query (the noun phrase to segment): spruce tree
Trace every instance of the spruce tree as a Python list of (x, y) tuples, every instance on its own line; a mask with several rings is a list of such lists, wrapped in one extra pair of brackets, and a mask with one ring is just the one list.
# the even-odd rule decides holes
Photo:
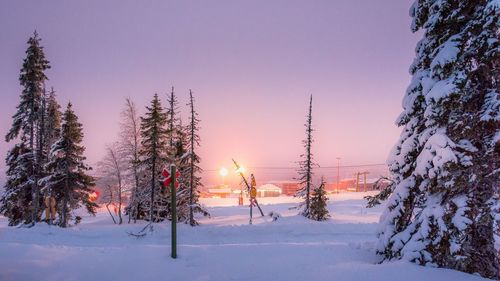
[(313, 172), (313, 168), (316, 164), (314, 162), (312, 151), (311, 151), (313, 140), (312, 134), (314, 130), (312, 127), (312, 96), (311, 94), (307, 118), (305, 125), (306, 129), (306, 138), (303, 143), (305, 149), (305, 153), (301, 155), (302, 160), (299, 161), (299, 166), (298, 171), (299, 177), (298, 179), (301, 187), (294, 196), (304, 198), (304, 202), (299, 205), (299, 208), (303, 208), (301, 214), (306, 217), (309, 217), (310, 207), (310, 195), (312, 187)]
[(38, 36), (36, 30), (33, 35), (28, 41), (28, 46), (19, 79), (20, 83), (23, 88), (17, 108), (17, 112), (13, 116), (13, 123), (5, 138), (7, 142), (11, 141), (19, 137), (26, 143), (28, 150), (22, 150), (34, 155), (26, 155), (19, 158), (33, 162), (25, 163), (21, 166), (31, 167), (26, 171), (30, 185), (16, 185), (25, 189), (20, 193), (31, 193), (32, 197), (26, 197), (30, 201), (23, 201), (21, 204), (25, 205), (19, 210), (26, 210), (25, 206), (30, 206), (31, 218), (29, 219), (23, 215), (25, 219), (25, 223), (35, 224), (39, 219), (41, 212), (39, 207), (42, 199), (40, 195), (40, 191), (37, 183), (42, 169), (43, 123), (44, 110), (43, 105), (44, 83), (47, 78), (45, 71), (50, 68), (49, 62), (45, 57), (43, 48), (40, 44), (41, 39)]
[(199, 224), (194, 217), (194, 213), (200, 213), (205, 216), (209, 216), (209, 212), (201, 206), (199, 202), (199, 194), (202, 186), (200, 173), (201, 174), (202, 170), (199, 164), (201, 160), (196, 151), (196, 150), (200, 145), (200, 139), (198, 132), (200, 128), (199, 125), (200, 120), (194, 106), (194, 99), (191, 89), (190, 92), (190, 99), (188, 104), (190, 111), (189, 123), (187, 127), (187, 136), (188, 158), (187, 156), (188, 164), (188, 168), (186, 171), (187, 177), (187, 182), (189, 193), (189, 223), (192, 227)]
[(311, 199), (311, 204), (309, 213), (308, 218), (318, 221), (322, 221), (326, 220), (330, 217), (329, 212), (327, 208), (327, 204), (328, 198), (326, 194), (325, 185), (326, 183), (322, 177), (320, 184), (318, 188), (314, 189)]
[[(168, 136), (166, 127), (167, 123), (167, 116), (163, 109), (157, 94), (155, 94), (150, 107), (146, 107), (147, 111), (145, 117), (141, 117), (141, 149), (139, 153), (141, 161), (140, 165), (145, 174), (146, 181), (149, 182), (149, 188), (145, 188), (140, 195), (141, 209), (145, 216), (149, 217), (150, 222), (157, 222), (167, 217), (169, 213), (169, 201), (167, 196), (162, 193), (163, 187), (161, 186), (160, 177), (161, 172), (168, 160), (167, 152), (168, 146)], [(149, 200), (145, 200), (145, 191), (149, 191)]]
[(40, 111), (42, 104), (44, 83), (47, 78), (45, 71), (50, 68), (49, 62), (45, 57), (43, 48), (40, 44), (41, 39), (38, 37), (38, 33), (35, 31), (32, 37), (30, 37), (27, 43), (29, 45), (26, 51), (26, 57), (24, 60), (19, 80), (23, 89), (20, 98), (20, 102), (17, 107), (17, 112), (14, 114), (12, 126), (6, 136), (6, 141), (10, 141), (18, 137), (19, 134), (26, 136), (30, 149), (34, 150), (36, 143), (36, 135), (37, 123), (41, 116)]
[(500, 278), (498, 254), (494, 247), (494, 205), (497, 200), (499, 176), (498, 172), (499, 160), (499, 82), (500, 49), (499, 44), (500, 8), (498, 2), (482, 0), (470, 1), (440, 1), (418, 0), (413, 4), (411, 11), (413, 31), (423, 30), (425, 36), (417, 45), (417, 55), (410, 69), (413, 78), (403, 102), (404, 110), (397, 123), (404, 128), (401, 137), (391, 153), (389, 164), (394, 181), (394, 189), (381, 219), (378, 252), (385, 260), (406, 259), (417, 263), (452, 268), (493, 278)]
[[(72, 211), (78, 209), (81, 205), (85, 206), (89, 213), (95, 214), (97, 205), (89, 200), (89, 195), (93, 192), (94, 178), (87, 173), (92, 169), (84, 163), (85, 159), (84, 155), (85, 147), (81, 145), (83, 138), (82, 126), (78, 121), (78, 119), (73, 110), (71, 103), (69, 103), (63, 116), (60, 138), (53, 144), (50, 152), (49, 161), (45, 166), (46, 171), (50, 174), (40, 180), (40, 184), (44, 186), (44, 191), (54, 197), (57, 203), (59, 216), (59, 226), (63, 227), (67, 227), (72, 217)], [(74, 219), (78, 224), (78, 217)]]

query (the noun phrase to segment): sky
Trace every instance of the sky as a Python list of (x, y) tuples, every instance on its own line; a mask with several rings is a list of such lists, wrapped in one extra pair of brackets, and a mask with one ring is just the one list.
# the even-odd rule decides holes
[[(208, 171), (231, 166), (231, 158), (236, 158), (246, 166), (293, 167), (303, 151), (301, 142), (305, 135), (305, 123), (309, 97), (313, 94), (314, 155), (319, 165), (336, 166), (336, 157), (341, 157), (342, 165), (384, 163), (400, 132), (394, 121), (401, 111), (401, 101), (410, 79), (408, 68), (413, 59), (415, 45), (420, 36), (410, 32), (409, 0), (297, 1), (101, 1), (0, 1), (0, 153), (3, 159), (11, 144), (2, 140), (10, 127), (21, 90), (18, 79), (29, 36), (37, 29), (52, 67), (47, 73), (47, 86), (53, 86), (63, 107), (71, 100), (84, 128), (84, 142), (89, 165), (101, 160), (106, 145), (117, 140), (120, 114), (127, 96), (134, 100), (142, 113), (156, 92), (164, 100), (173, 85), (187, 122), (188, 89), (193, 90), (201, 122), (201, 166)], [(5, 171), (5, 163), (0, 161), (0, 172)]]

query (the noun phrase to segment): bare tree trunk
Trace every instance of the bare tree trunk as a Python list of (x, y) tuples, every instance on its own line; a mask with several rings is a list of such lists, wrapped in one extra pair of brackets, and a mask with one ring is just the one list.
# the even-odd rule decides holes
[(113, 199), (112, 187), (109, 185), (108, 184), (108, 188), (110, 192), (110, 198), (109, 202), (105, 205), (115, 225), (116, 223), (117, 225), (117, 223), (112, 213), (109, 208), (109, 205), (112, 203)]

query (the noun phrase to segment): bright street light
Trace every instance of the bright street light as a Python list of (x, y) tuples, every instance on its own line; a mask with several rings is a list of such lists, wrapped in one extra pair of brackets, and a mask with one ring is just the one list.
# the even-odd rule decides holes
[(228, 171), (227, 169), (223, 167), (223, 168), (220, 169), (219, 174), (223, 177), (227, 176), (228, 175)]
[(242, 166), (240, 166), (239, 169), (236, 170), (237, 173), (241, 173), (244, 174), (245, 172), (245, 168)]

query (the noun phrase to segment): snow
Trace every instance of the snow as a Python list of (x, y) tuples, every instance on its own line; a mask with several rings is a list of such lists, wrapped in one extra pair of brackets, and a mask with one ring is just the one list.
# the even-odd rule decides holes
[(438, 131), (433, 135), (429, 137), (426, 143), (423, 151), (418, 155), (415, 170), (416, 175), (420, 175), (423, 176), (428, 175), (429, 178), (432, 179), (439, 175), (443, 175), (442, 171), (445, 164), (450, 163), (457, 163), (457, 158), (453, 150), (455, 148), (455, 144), (448, 138), (444, 132)]
[[(443, 80), (435, 81), (426, 81), (427, 85), (425, 86), (430, 87), (429, 90), (426, 95), (426, 102), (429, 103), (432, 101), (436, 102), (436, 103), (443, 99), (447, 97), (451, 94), (457, 91), (457, 88), (455, 84), (455, 79), (457, 79), (453, 76), (451, 77)], [(426, 78), (429, 79), (431, 78)]]
[(460, 50), (459, 48), (460, 44), (461, 35), (453, 35), (443, 44), (437, 49), (437, 53), (432, 61), (431, 65), (431, 69), (435, 69), (439, 66), (440, 69), (444, 68), (448, 64), (453, 63), (456, 59)]
[(374, 252), (377, 223), (384, 206), (368, 209), (364, 208), (365, 202), (362, 198), (368, 193), (343, 193), (330, 196), (328, 206), (333, 218), (324, 222), (314, 222), (297, 215), (298, 210), (290, 210), (299, 202), (297, 198), (290, 197), (258, 198), (265, 214), (272, 212), (281, 214), (276, 222), (270, 217), (257, 217), (252, 225), (248, 225), (248, 206), (237, 206), (237, 198), (211, 199), (201, 199), (212, 214), (212, 218), (200, 218), (201, 226), (192, 228), (186, 225), (178, 225), (178, 260), (170, 259), (170, 228), (168, 223), (157, 224), (153, 233), (141, 238), (128, 236), (127, 231), (137, 232), (146, 224), (114, 225), (104, 209), (100, 209), (96, 217), (85, 216), (81, 224), (67, 229), (40, 224), (31, 229), (7, 227), (7, 220), (0, 216), (0, 280), (181, 280), (365, 280), (406, 280), (440, 280), (445, 281), (486, 280), (479, 277), (452, 270), (419, 266), (403, 261), (378, 264), (379, 259)]
[(491, 90), (493, 91), (488, 92), (485, 97), (485, 101), (481, 114), (481, 121), (488, 121), (492, 120), (495, 121), (499, 121), (500, 119), (500, 101), (499, 94), (495, 91)]

